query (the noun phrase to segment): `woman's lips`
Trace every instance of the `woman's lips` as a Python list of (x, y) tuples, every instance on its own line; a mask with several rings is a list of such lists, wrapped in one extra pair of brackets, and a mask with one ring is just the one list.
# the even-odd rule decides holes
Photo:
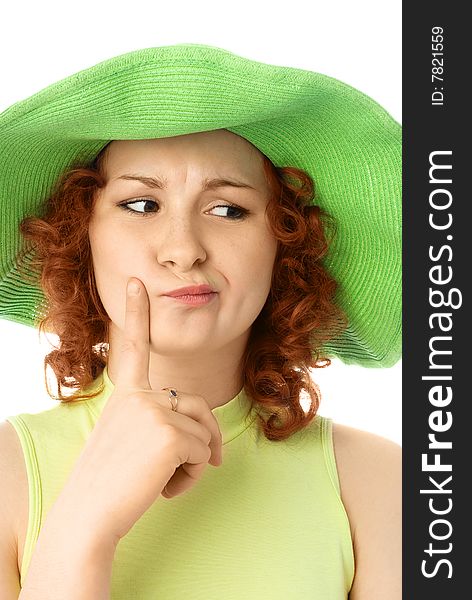
[(211, 293), (215, 291), (209, 285), (205, 284), (201, 284), (199, 285), (195, 285), (182, 287), (171, 291), (165, 292), (163, 295), (175, 297), (185, 295), (195, 295)]
[(208, 304), (214, 300), (218, 296), (218, 292), (213, 292), (209, 293), (205, 293), (192, 295), (173, 296), (164, 296), (173, 301), (176, 301), (185, 304), (196, 306), (204, 305)]

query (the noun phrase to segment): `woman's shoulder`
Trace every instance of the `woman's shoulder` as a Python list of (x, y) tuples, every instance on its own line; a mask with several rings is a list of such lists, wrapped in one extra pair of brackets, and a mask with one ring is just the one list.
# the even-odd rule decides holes
[(354, 521), (351, 525), (355, 528), (364, 519), (370, 520), (372, 516), (371, 511), (375, 502), (379, 503), (376, 507), (388, 509), (386, 503), (389, 499), (398, 498), (401, 494), (401, 475), (402, 453), (401, 446), (391, 440), (369, 432), (333, 422), (332, 428), (333, 444), (342, 498), (347, 511)]
[(91, 429), (95, 421), (98, 417), (97, 410), (94, 404), (95, 398), (90, 399), (80, 399), (61, 402), (56, 401), (54, 405), (41, 411), (33, 412), (23, 412), (7, 416), (7, 420), (16, 430), (21, 439), (27, 429), (29, 433), (28, 438), (32, 436), (48, 437), (57, 434), (62, 437), (62, 433), (72, 436), (76, 433), (80, 432), (84, 429)]
[(2, 532), (7, 534), (12, 542), (10, 547), (15, 549), (18, 571), (22, 563), (29, 520), (29, 500), (36, 501), (30, 495), (29, 484), (31, 479), (32, 490), (37, 490), (40, 467), (44, 468), (56, 478), (59, 471), (79, 453), (93, 424), (94, 419), (84, 402), (57, 404), (51, 408), (35, 413), (21, 413), (7, 417), (0, 425), (0, 452), (2, 456), (0, 474), (1, 479), (7, 478), (8, 484), (2, 487), (0, 512), (4, 511), (5, 518)]
[(2, 421), (0, 425), (0, 472), (2, 483), (0, 514), (0, 537), (3, 541), (0, 551), (2, 562), (9, 570), (7, 574), (11, 572), (18, 576), (23, 554), (29, 506), (28, 495), (28, 483), (26, 467), (20, 442), (15, 430), (8, 421)]
[(400, 445), (389, 439), (370, 432), (334, 422), (332, 426), (333, 445), (339, 470), (345, 471), (345, 476), (349, 476), (353, 467), (356, 472), (356, 477), (367, 476), (387, 465), (400, 467), (401, 463), (402, 449)]
[(375, 434), (333, 422), (333, 443), (341, 491), (342, 500), (349, 518), (356, 562), (356, 574), (352, 592), (352, 598), (363, 597), (364, 590), (370, 588), (385, 591), (378, 596), (387, 599), (401, 597), (401, 514), (402, 492), (402, 449), (397, 443)]

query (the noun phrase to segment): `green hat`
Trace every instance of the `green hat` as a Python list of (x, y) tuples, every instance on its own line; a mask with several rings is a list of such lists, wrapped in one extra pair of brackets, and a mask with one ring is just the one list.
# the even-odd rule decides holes
[(319, 73), (253, 61), (222, 49), (201, 44), (183, 44), (138, 50), (115, 57), (66, 78), (17, 103), (0, 114), (0, 211), (1, 216), (0, 255), (0, 317), (32, 326), (45, 314), (46, 301), (40, 288), (24, 281), (15, 266), (15, 256), (23, 245), (18, 226), (25, 214), (34, 214), (52, 190), (61, 172), (80, 161), (88, 164), (110, 140), (158, 138), (224, 128), (250, 141), (277, 166), (295, 166), (308, 172), (315, 182), (316, 203), (337, 221), (337, 233), (323, 264), (340, 285), (336, 298), (349, 320), (347, 331), (324, 347), (328, 356), (370, 367), (390, 367), (401, 357), (401, 127), (377, 102), (346, 84)]

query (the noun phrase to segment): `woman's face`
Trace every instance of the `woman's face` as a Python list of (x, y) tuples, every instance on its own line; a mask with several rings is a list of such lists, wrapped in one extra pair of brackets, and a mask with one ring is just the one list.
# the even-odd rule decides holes
[[(263, 170), (261, 153), (248, 142), (226, 129), (167, 138), (147, 140), (113, 141), (108, 148), (104, 168), (107, 184), (98, 194), (89, 228), (89, 234), (96, 282), (101, 300), (111, 320), (110, 328), (124, 329), (127, 280), (132, 276), (140, 279), (146, 288), (150, 304), (150, 334), (151, 350), (164, 355), (191, 353), (198, 349), (216, 350), (239, 338), (247, 340), (251, 326), (264, 306), (269, 292), (277, 245), (269, 227), (265, 212), (268, 201), (268, 189)], [(189, 285), (208, 284), (218, 292), (213, 301), (207, 305), (191, 306), (162, 295), (166, 292)], [(245, 185), (237, 188), (217, 180), (231, 180)]]

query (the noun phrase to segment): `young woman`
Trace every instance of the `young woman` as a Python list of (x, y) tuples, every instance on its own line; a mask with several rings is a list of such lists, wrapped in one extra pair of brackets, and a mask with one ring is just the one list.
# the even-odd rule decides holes
[[(0, 558), (4, 567), (0, 595), (7, 600), (111, 598), (303, 598), (367, 600), (400, 598), (400, 447), (378, 436), (336, 424), (318, 415), (319, 393), (308, 369), (329, 364), (329, 355), (367, 366), (390, 366), (400, 357), (400, 128), (379, 105), (350, 87), (315, 73), (257, 63), (222, 50), (200, 45), (183, 45), (141, 50), (111, 59), (73, 76), (8, 109), (1, 117), (5, 229), (2, 244), (1, 316), (58, 334), (61, 344), (45, 360), (57, 378), (57, 406), (42, 413), (14, 415), (1, 424)], [(303, 393), (310, 404), (304, 411), (300, 402)]]

